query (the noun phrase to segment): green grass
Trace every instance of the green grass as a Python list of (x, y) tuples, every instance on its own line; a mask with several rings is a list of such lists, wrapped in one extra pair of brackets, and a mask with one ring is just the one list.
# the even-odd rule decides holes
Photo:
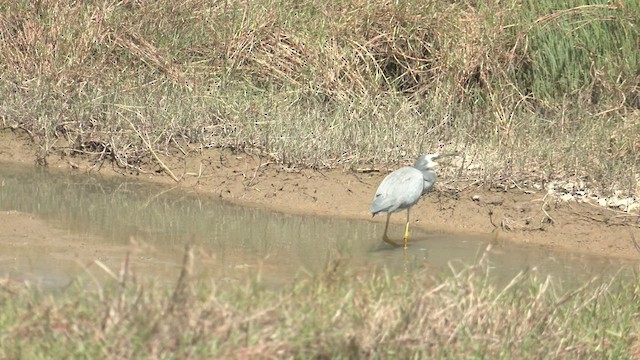
[(519, 69), (517, 76), (536, 97), (546, 101), (565, 97), (596, 105), (601, 101), (610, 102), (610, 106), (638, 105), (638, 67), (640, 60), (638, 50), (638, 30), (628, 26), (635, 21), (627, 16), (640, 16), (640, 5), (636, 2), (623, 3), (612, 5), (605, 1), (578, 1), (564, 2), (561, 8), (557, 3), (528, 1), (525, 6), (529, 9), (528, 19), (532, 26), (527, 34), (528, 46), (532, 47), (525, 58), (527, 63)]
[(597, 280), (578, 287), (561, 290), (549, 279), (540, 279), (532, 274), (520, 274), (507, 285), (496, 286), (483, 259), (476, 265), (436, 277), (425, 270), (394, 277), (381, 270), (358, 276), (339, 266), (332, 266), (316, 277), (302, 276), (288, 285), (273, 290), (253, 281), (243, 285), (191, 280), (189, 273), (191, 256), (187, 256), (182, 276), (174, 288), (135, 281), (126, 271), (120, 280), (90, 288), (77, 283), (58, 293), (50, 294), (18, 284), (4, 284), (0, 293), (0, 354), (5, 358), (97, 357), (102, 358), (247, 358), (369, 358), (373, 357), (484, 358), (635, 358), (638, 353), (638, 325), (640, 286), (637, 277), (619, 277), (609, 281)]
[(38, 148), (36, 156), (43, 165), (50, 153), (89, 157), (97, 162), (110, 161), (123, 168), (143, 170), (155, 166), (151, 149), (161, 156), (192, 155), (202, 147), (216, 147), (261, 154), (281, 164), (321, 168), (341, 166), (350, 168), (396, 164), (413, 158), (420, 152), (457, 150), (466, 154), (465, 165), (454, 173), (463, 179), (479, 178), (485, 182), (520, 182), (524, 179), (582, 181), (603, 192), (637, 193), (640, 119), (638, 83), (640, 60), (637, 49), (639, 9), (637, 2), (572, 1), (559, 6), (553, 1), (480, 2), (402, 1), (394, 5), (353, 0), (327, 3), (318, 1), (295, 2), (270, 0), (212, 3), (200, 0), (179, 3), (163, 0), (152, 2), (55, 2), (45, 5), (24, 0), (0, 5), (0, 65), (2, 69), (0, 117), (4, 127), (28, 132)]

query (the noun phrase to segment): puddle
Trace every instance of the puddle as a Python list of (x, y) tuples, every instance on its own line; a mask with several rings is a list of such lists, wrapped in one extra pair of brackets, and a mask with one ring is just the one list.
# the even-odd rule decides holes
[[(130, 270), (137, 275), (172, 281), (177, 278), (185, 243), (195, 243), (200, 252), (196, 254), (196, 275), (224, 281), (242, 281), (259, 275), (266, 283), (279, 284), (287, 282), (302, 272), (315, 273), (323, 270), (331, 261), (339, 260), (358, 272), (367, 272), (384, 265), (393, 273), (409, 272), (419, 268), (430, 267), (435, 272), (446, 270), (451, 263), (462, 269), (462, 264), (472, 264), (487, 246), (488, 239), (424, 232), (413, 229), (410, 250), (388, 248), (381, 240), (384, 223), (276, 213), (262, 209), (249, 208), (223, 202), (216, 198), (194, 194), (181, 189), (126, 180), (107, 180), (97, 176), (61, 174), (41, 169), (0, 163), (0, 277), (31, 281), (47, 288), (63, 287), (77, 276), (95, 277), (98, 281), (108, 275), (101, 265), (117, 274), (126, 255), (131, 249)], [(550, 274), (561, 282), (570, 283), (587, 280), (594, 276), (613, 275), (626, 264), (617, 259), (574, 255), (534, 247), (500, 244), (495, 246), (490, 256), (494, 275), (499, 279), (508, 280), (521, 270), (529, 269), (543, 276)], [(390, 226), (390, 234), (401, 237), (403, 225)]]

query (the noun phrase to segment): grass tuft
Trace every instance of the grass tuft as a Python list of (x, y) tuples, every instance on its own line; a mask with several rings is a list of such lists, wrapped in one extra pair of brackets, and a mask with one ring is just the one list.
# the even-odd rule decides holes
[(4, 283), (0, 296), (0, 353), (5, 357), (98, 356), (102, 358), (166, 357), (378, 357), (383, 356), (424, 357), (561, 358), (604, 357), (629, 358), (637, 355), (638, 279), (617, 277), (607, 282), (595, 279), (575, 288), (561, 289), (549, 278), (541, 279), (530, 273), (521, 273), (504, 286), (493, 281), (486, 261), (436, 277), (423, 271), (392, 277), (382, 270), (362, 275), (351, 274), (337, 264), (316, 277), (302, 277), (279, 289), (264, 287), (258, 282), (232, 285), (192, 279), (189, 270), (194, 257), (187, 251), (181, 277), (174, 287), (139, 282), (129, 273), (125, 263), (118, 279), (91, 291), (78, 282), (58, 294), (49, 294), (17, 284)]

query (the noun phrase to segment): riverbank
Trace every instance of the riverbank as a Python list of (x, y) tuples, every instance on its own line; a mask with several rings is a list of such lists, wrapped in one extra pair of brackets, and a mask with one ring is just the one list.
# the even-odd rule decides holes
[[(437, 183), (436, 191), (424, 196), (412, 211), (411, 226), (434, 232), (477, 234), (493, 236), (495, 240), (530, 244), (578, 253), (634, 259), (640, 258), (636, 244), (640, 236), (639, 214), (598, 205), (596, 201), (564, 201), (561, 194), (549, 193), (548, 189), (522, 188), (515, 186), (489, 187), (449, 178), (444, 174)], [(64, 156), (64, 149), (54, 149), (49, 158), (49, 167), (58, 171), (95, 172), (108, 176), (125, 176), (174, 185), (206, 195), (226, 199), (243, 205), (267, 208), (283, 212), (384, 221), (384, 216), (371, 219), (369, 207), (378, 184), (391, 169), (334, 170), (320, 170), (288, 168), (254, 155), (214, 149), (196, 150), (185, 156), (160, 157), (161, 161), (179, 181), (175, 182), (157, 162), (146, 167), (157, 170), (142, 173), (120, 168), (111, 163), (96, 163), (89, 158)], [(0, 161), (11, 161), (26, 164), (35, 164), (34, 147), (21, 132), (5, 131), (0, 136)], [(404, 213), (392, 216), (392, 223), (401, 224), (404, 220)], [(445, 170), (450, 164), (444, 163), (440, 166)], [(402, 234), (392, 234), (399, 238)]]

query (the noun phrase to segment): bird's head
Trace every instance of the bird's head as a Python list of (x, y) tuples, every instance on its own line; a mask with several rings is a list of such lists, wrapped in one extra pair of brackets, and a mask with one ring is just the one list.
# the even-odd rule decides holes
[(425, 170), (434, 168), (439, 164), (435, 161), (438, 159), (449, 156), (455, 156), (458, 154), (454, 153), (443, 154), (439, 153), (432, 154), (427, 154), (419, 156), (415, 162), (414, 167), (420, 170)]

